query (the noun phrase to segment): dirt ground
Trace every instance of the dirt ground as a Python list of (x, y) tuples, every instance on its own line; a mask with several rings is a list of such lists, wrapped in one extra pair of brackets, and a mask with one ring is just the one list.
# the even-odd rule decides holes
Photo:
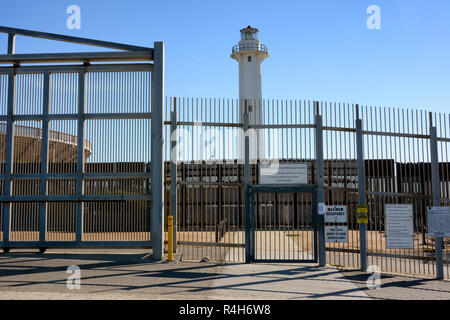
[[(256, 242), (262, 245), (280, 249), (286, 245), (287, 246), (293, 242), (299, 249), (304, 251), (312, 249), (312, 231), (304, 231), (292, 230), (288, 231), (265, 230), (256, 232)], [(367, 247), (369, 252), (417, 255), (426, 255), (434, 252), (434, 239), (426, 237), (426, 244), (423, 243), (422, 234), (418, 233), (414, 234), (414, 249), (386, 249), (386, 237), (384, 232), (372, 231), (367, 231)], [(83, 233), (83, 241), (150, 241), (150, 233), (146, 232), (107, 232), (103, 233)], [(177, 233), (177, 241), (203, 243), (216, 243), (216, 233), (213, 231), (182, 231)], [(359, 230), (348, 230), (348, 243), (327, 243), (326, 248), (335, 248), (355, 250), (359, 250), (360, 245)], [(220, 239), (219, 243), (226, 244), (245, 244), (245, 235), (243, 231), (229, 231)], [(10, 237), (11, 241), (39, 241), (39, 232), (22, 231), (20, 232), (11, 232)], [(47, 232), (47, 241), (75, 241), (75, 233), (54, 232)], [(444, 251), (450, 253), (450, 238), (444, 238)], [(3, 239), (3, 232), (0, 232), (0, 239)], [(167, 239), (167, 233), (165, 233), (165, 239)]]

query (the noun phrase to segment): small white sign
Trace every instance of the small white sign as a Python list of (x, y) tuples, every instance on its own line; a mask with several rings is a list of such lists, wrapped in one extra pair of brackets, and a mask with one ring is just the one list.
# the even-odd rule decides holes
[(259, 181), (261, 185), (291, 185), (308, 184), (308, 167), (307, 163), (272, 163), (270, 164), (259, 164)]
[(319, 203), (318, 204), (318, 214), (320, 215), (324, 215), (325, 213), (326, 208), (325, 203), (321, 203), (323, 202)]
[(327, 226), (325, 227), (326, 237), (326, 242), (335, 242), (344, 243), (348, 242), (348, 227), (346, 226)]
[(431, 237), (450, 237), (450, 207), (428, 207), (428, 235)]
[(347, 207), (345, 206), (326, 206), (325, 219), (325, 223), (347, 223)]
[(386, 248), (391, 249), (410, 249), (414, 248), (413, 214), (413, 208), (412, 204), (385, 204), (386, 226)]

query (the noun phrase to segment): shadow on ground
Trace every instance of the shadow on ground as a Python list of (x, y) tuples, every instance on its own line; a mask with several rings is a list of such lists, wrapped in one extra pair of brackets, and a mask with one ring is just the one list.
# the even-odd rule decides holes
[(342, 279), (342, 274), (335, 269), (324, 269), (313, 265), (287, 264), (255, 264), (200, 262), (184, 261), (162, 262), (154, 260), (148, 251), (140, 252), (129, 250), (125, 253), (109, 252), (111, 253), (86, 251), (64, 253), (47, 251), (43, 254), (32, 252), (12, 252), (0, 255), (0, 290), (3, 296), (18, 299), (25, 295), (38, 292), (43, 293), (38, 298), (59, 294), (56, 298), (67, 298), (63, 295), (73, 295), (74, 291), (68, 291), (67, 286), (68, 273), (67, 269), (70, 264), (80, 266), (82, 283), (78, 297), (83, 299), (87, 295), (96, 295), (105, 299), (142, 297), (148, 299), (230, 299), (234, 300), (247, 299), (290, 299), (363, 298), (367, 296), (347, 280)]
[(381, 274), (381, 289), (369, 290), (367, 286), (367, 280), (370, 275), (359, 271), (339, 271), (333, 268), (320, 268), (314, 265), (294, 264), (242, 264), (203, 262), (156, 261), (148, 251), (140, 252), (130, 250), (125, 253), (111, 253), (85, 251), (68, 253), (50, 252), (43, 254), (32, 252), (12, 252), (0, 255), (0, 290), (3, 296), (7, 292), (17, 294), (13, 299), (19, 299), (23, 293), (30, 293), (60, 294), (60, 298), (71, 298), (74, 292), (67, 289), (68, 265), (78, 265), (82, 272), (82, 289), (78, 291), (78, 299), (84, 299), (86, 294), (105, 299), (115, 298), (126, 299), (137, 297), (148, 299), (278, 299), (364, 299), (370, 297), (376, 299), (419, 299), (423, 297), (433, 299), (450, 299), (450, 282)]
[(368, 278), (373, 274), (364, 273), (360, 271), (350, 271), (346, 270), (342, 271), (345, 279), (349, 280), (371, 297), (377, 299), (413, 300), (437, 300), (450, 300), (450, 281), (446, 281), (427, 278), (420, 278), (412, 276), (404, 276), (381, 273), (379, 287), (374, 289), (368, 289)]

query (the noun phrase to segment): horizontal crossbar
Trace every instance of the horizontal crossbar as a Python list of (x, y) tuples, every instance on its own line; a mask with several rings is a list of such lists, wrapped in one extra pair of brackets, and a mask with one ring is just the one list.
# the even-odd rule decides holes
[(153, 49), (145, 47), (125, 44), (106, 41), (70, 36), (44, 32), (15, 28), (0, 26), (0, 32), (15, 35), (25, 36), (38, 38), (50, 40), (60, 41), (93, 46), (101, 47), (105, 48), (122, 50), (133, 51), (149, 51), (153, 53)]
[[(151, 173), (149, 172), (94, 172), (92, 173), (83, 173), (82, 176), (83, 179), (132, 179), (147, 178), (151, 178)], [(15, 174), (14, 173), (10, 175), (11, 179), (39, 179), (43, 178), (48, 179), (74, 179), (78, 177), (78, 173), (51, 173), (43, 174), (39, 173)], [(5, 179), (6, 174), (1, 174), (0, 179)]]
[[(26, 121), (49, 120), (77, 120), (81, 117), (82, 119), (89, 120), (95, 120), (118, 119), (151, 119), (153, 114), (149, 112), (147, 113), (86, 113), (81, 115), (81, 116), (75, 113), (67, 114), (50, 114), (46, 115), (42, 114), (17, 115), (13, 115), (12, 118), (15, 121)], [(0, 116), (0, 121), (8, 121), (8, 116), (6, 115)]]
[(37, 195), (33, 196), (0, 196), (0, 202), (6, 203), (15, 202), (103, 202), (126, 201), (141, 200), (148, 201), (152, 199), (151, 194), (139, 195), (129, 195), (131, 194), (123, 195), (112, 194), (110, 195), (85, 195), (81, 196), (73, 195), (46, 196)]
[(301, 186), (297, 185), (289, 186), (278, 186), (280, 185), (274, 186), (265, 185), (263, 186), (250, 186), (250, 191), (253, 193), (314, 193), (317, 187), (316, 185), (307, 185)]
[(6, 243), (0, 241), (0, 247), (6, 247), (11, 249), (18, 248), (41, 248), (39, 247), (48, 248), (114, 248), (118, 247), (137, 248), (151, 248), (151, 241), (88, 241), (74, 242), (68, 241), (47, 241), (43, 242), (35, 241), (13, 241)]
[(85, 73), (94, 72), (135, 72), (152, 71), (154, 65), (151, 63), (106, 63), (108, 64), (80, 65), (39, 65), (21, 66), (9, 67), (11, 66), (0, 67), (0, 74), (6, 74), (10, 72), (14, 72), (16, 74), (41, 73), (47, 72), (52, 73), (64, 73), (87, 72)]
[[(241, 248), (245, 248), (245, 244), (233, 243), (223, 243), (203, 242), (183, 241), (178, 241), (177, 244), (181, 246), (196, 246), (215, 247), (228, 247)], [(167, 241), (164, 242), (167, 243)]]
[(10, 64), (33, 63), (54, 63), (81, 62), (85, 63), (96, 62), (132, 61), (153, 61), (153, 53), (148, 51), (138, 51), (136, 52), (88, 52), (66, 53), (50, 53), (28, 54), (8, 54), (0, 55), (0, 64)]

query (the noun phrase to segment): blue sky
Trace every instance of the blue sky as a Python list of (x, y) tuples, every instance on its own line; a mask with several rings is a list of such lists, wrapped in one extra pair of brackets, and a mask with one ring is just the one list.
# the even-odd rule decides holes
[[(249, 24), (260, 29), (260, 41), (268, 46), (270, 57), (263, 62), (262, 75), (263, 98), (304, 99), (358, 103), (364, 105), (417, 108), (448, 113), (450, 109), (450, 0), (369, 0), (354, 0), (238, 1), (232, 0), (102, 1), (69, 0), (47, 1), (0, 0), (0, 25), (147, 46), (152, 46), (154, 41), (164, 41), (166, 46), (166, 95), (173, 96), (238, 98), (238, 65), (230, 57), (231, 49), (239, 40), (239, 30)], [(21, 37), (17, 39), (16, 52), (21, 53), (83, 50), (83, 47)], [(66, 26), (66, 7), (76, 3), (81, 9), (81, 30), (69, 30)], [(366, 10), (369, 5), (378, 5), (381, 10), (381, 30), (369, 30), (366, 26), (367, 15)], [(6, 52), (6, 36), (0, 35), (0, 52)]]

